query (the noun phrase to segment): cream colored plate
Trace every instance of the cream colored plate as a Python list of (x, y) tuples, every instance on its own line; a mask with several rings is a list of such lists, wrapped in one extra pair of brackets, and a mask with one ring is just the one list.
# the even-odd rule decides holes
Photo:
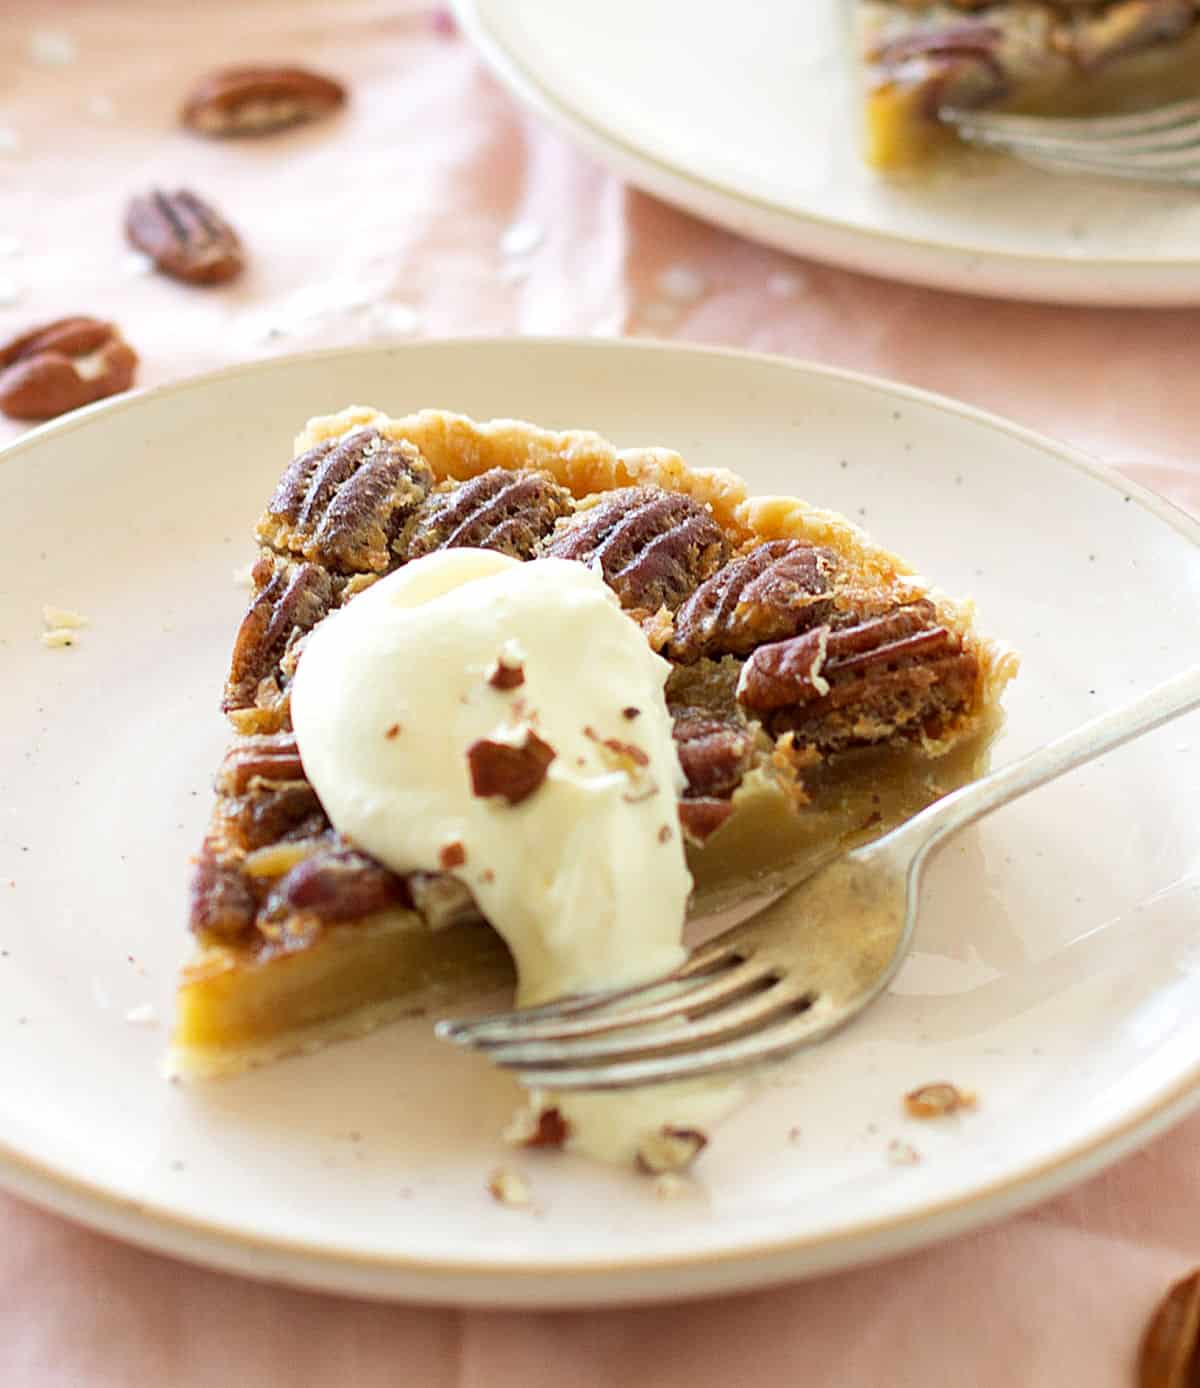
[(716, 223), (788, 251), (880, 275), (966, 292), (1049, 301), (1103, 304), (1175, 305), (1200, 303), (1200, 203), (1193, 190), (1153, 190), (1095, 180), (1055, 178), (1007, 160), (978, 158), (971, 169), (905, 183), (883, 181), (863, 167), (859, 154), (856, 94), (845, 19), (853, 0), (761, 0), (735, 7), (684, 0), (605, 0), (455, 0), (459, 21), (502, 80), (523, 100), (634, 184)]
[[(985, 627), (1014, 641), (1026, 656), (998, 757), (1006, 760), (1195, 660), (1200, 559), (1194, 523), (1057, 446), (972, 410), (898, 387), (764, 358), (622, 343), (511, 340), (434, 343), (267, 361), (100, 406), (38, 431), (0, 455), (0, 514), (7, 520), (0, 569), (0, 968), (0, 1178), (15, 1191), (122, 1236), (204, 1262), (306, 1284), (389, 1297), (516, 1305), (597, 1303), (698, 1294), (845, 1266), (960, 1231), (1052, 1193), (1143, 1141), (1193, 1104), (1200, 1072), (1198, 721), (1193, 716), (1001, 812), (945, 855), (934, 872), (914, 954), (891, 994), (847, 1033), (786, 1065), (753, 1107), (714, 1136), (694, 1195), (666, 1203), (636, 1176), (537, 1153), (515, 1159), (535, 1191), (536, 1212), (498, 1207), (483, 1190), (514, 1092), (482, 1062), (434, 1041), (424, 1021), (205, 1089), (169, 1087), (158, 1074), (175, 971), (188, 946), (183, 926), (189, 853), (198, 845), (224, 735), (218, 688), (245, 594), (232, 575), (252, 554), (246, 538), (303, 418), (357, 400), (399, 414), (427, 405), (599, 428), (618, 442), (676, 445), (693, 463), (738, 467), (758, 490), (794, 491), (858, 517), (957, 593), (975, 593)], [(904, 1091), (942, 1078), (979, 1091), (979, 1113), (943, 1127), (902, 1118)], [(50, 651), (39, 643), (43, 602), (79, 609), (91, 619), (75, 649)], [(889, 1165), (893, 1138), (921, 1149), (920, 1166)], [(126, 1019), (150, 1003), (159, 1027)]]

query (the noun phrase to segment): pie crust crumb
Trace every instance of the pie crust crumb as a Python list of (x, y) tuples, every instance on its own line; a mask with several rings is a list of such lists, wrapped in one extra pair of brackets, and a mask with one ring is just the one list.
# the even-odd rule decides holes
[(529, 1207), (532, 1203), (532, 1197), (528, 1183), (522, 1175), (512, 1167), (502, 1166), (494, 1169), (490, 1174), (487, 1181), (487, 1189), (497, 1203), (512, 1207)]

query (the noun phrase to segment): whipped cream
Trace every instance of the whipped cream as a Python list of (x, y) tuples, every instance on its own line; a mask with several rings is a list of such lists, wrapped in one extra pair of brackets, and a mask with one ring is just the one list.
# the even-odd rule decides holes
[[(297, 669), (290, 706), (304, 768), (336, 829), (395, 872), (445, 871), (469, 887), (483, 913), (508, 944), (518, 968), (518, 1003), (526, 1006), (574, 992), (620, 987), (664, 974), (684, 959), (681, 938), (690, 883), (675, 807), (682, 779), (663, 691), (670, 665), (653, 652), (598, 574), (577, 563), (553, 559), (522, 563), (492, 551), (452, 548), (406, 564), (324, 620), (310, 636)], [(513, 759), (525, 780), (514, 803), (503, 793), (479, 794), (512, 783)]]

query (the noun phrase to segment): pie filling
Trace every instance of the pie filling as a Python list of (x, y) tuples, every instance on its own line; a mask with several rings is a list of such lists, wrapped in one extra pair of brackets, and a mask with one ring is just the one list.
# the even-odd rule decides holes
[(216, 805), (193, 874), (190, 922), (197, 950), (183, 972), (171, 1064), (179, 1073), (217, 1074), (368, 1029), (427, 1001), (431, 989), (460, 999), (512, 980), (511, 962), (465, 886), (447, 873), (394, 873), (339, 835), (306, 777), (291, 725), (290, 687), (308, 635), (328, 614), (410, 560), (452, 547), (493, 549), (525, 562), (550, 557), (584, 562), (601, 575), (649, 643), (673, 664), (666, 691), (685, 787), (677, 805), (699, 911), (727, 905), (777, 877), (797, 877), (850, 844), (879, 834), (979, 772), (999, 719), (999, 693), (1016, 668), (1015, 656), (974, 632), (969, 610), (936, 593), (842, 518), (788, 498), (749, 498), (732, 473), (692, 471), (665, 449), (618, 452), (592, 434), (555, 434), (505, 420), (483, 425), (432, 410), (400, 420), (353, 409), (310, 425), (259, 522), (254, 594), (235, 641), (223, 704), (237, 734), (216, 776)]
[(957, 144), (952, 131), (937, 118), (942, 107), (991, 108), (1047, 114), (1075, 115), (1135, 110), (1194, 95), (1200, 78), (1200, 3), (1188, 0), (858, 0), (858, 47), (865, 76), (866, 155), (872, 166), (890, 171), (917, 165)]

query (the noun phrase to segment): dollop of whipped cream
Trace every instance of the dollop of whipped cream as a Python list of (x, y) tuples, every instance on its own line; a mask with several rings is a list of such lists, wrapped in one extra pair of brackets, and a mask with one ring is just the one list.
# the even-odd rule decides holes
[(336, 829), (395, 872), (442, 871), (464, 882), (514, 955), (521, 1006), (572, 993), (623, 986), (663, 975), (683, 960), (682, 932), (690, 883), (675, 805), (683, 782), (663, 690), (670, 666), (653, 651), (600, 576), (579, 563), (550, 559), (523, 563), (489, 550), (451, 549), (413, 560), (322, 621), (308, 639), (292, 686), (292, 718), (305, 771)]

